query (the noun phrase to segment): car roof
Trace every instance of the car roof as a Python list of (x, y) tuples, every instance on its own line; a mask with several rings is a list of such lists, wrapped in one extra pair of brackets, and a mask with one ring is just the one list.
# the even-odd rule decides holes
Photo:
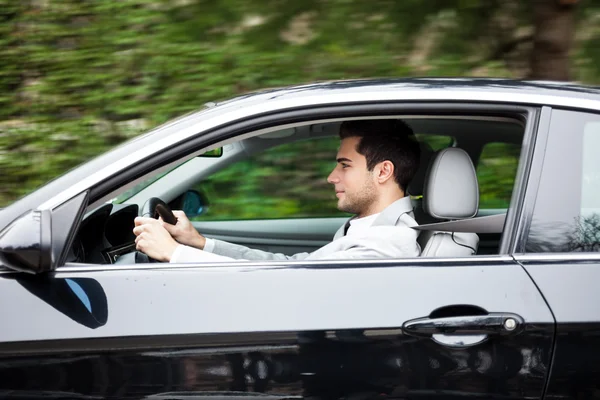
[[(570, 82), (519, 80), (499, 78), (424, 78), (382, 79), (363, 79), (319, 82), (302, 85), (265, 89), (249, 93), (221, 102), (208, 103), (211, 107), (238, 106), (244, 106), (254, 103), (273, 101), (280, 101), (285, 99), (306, 97), (335, 92), (346, 95), (357, 95), (368, 92), (397, 92), (417, 90), (442, 90), (480, 92), (502, 95), (515, 95), (534, 94), (540, 96), (558, 97), (564, 99), (563, 105), (570, 106), (569, 99), (579, 100), (583, 99), (596, 101), (600, 101), (600, 86), (588, 86)], [(517, 102), (516, 96), (513, 101)]]

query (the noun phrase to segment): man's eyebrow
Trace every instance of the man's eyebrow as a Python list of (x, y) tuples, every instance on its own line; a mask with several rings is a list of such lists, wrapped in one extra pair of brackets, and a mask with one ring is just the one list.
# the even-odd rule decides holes
[(344, 162), (351, 162), (353, 161), (347, 158), (343, 158), (343, 157), (341, 158), (337, 158), (337, 160), (335, 160), (339, 163)]

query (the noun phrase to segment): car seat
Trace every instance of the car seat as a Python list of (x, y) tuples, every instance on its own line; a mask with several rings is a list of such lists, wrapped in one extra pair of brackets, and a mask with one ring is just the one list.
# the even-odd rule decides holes
[[(469, 219), (475, 217), (478, 211), (479, 191), (476, 173), (472, 160), (463, 149), (452, 147), (441, 150), (434, 155), (427, 170), (423, 190), (423, 209), (426, 214), (439, 221), (449, 221)], [(431, 230), (423, 229), (419, 236), (418, 241), (421, 246), (423, 257), (455, 257), (470, 256), (476, 254), (479, 241), (477, 233), (465, 232), (455, 232), (443, 230)]]

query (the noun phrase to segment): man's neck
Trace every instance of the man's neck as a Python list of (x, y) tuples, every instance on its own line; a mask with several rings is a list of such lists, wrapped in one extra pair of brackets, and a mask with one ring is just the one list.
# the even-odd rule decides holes
[(371, 215), (380, 213), (389, 206), (398, 200), (405, 197), (405, 192), (396, 192), (395, 194), (387, 196), (383, 196), (377, 201), (373, 203), (369, 209), (364, 212), (357, 214), (355, 218), (362, 218), (367, 217)]

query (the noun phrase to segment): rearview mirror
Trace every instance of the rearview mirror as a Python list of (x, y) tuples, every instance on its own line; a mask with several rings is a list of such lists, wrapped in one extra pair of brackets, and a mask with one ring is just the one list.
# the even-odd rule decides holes
[(223, 153), (223, 147), (220, 147), (215, 149), (207, 151), (206, 152), (199, 155), (199, 157), (221, 157)]

